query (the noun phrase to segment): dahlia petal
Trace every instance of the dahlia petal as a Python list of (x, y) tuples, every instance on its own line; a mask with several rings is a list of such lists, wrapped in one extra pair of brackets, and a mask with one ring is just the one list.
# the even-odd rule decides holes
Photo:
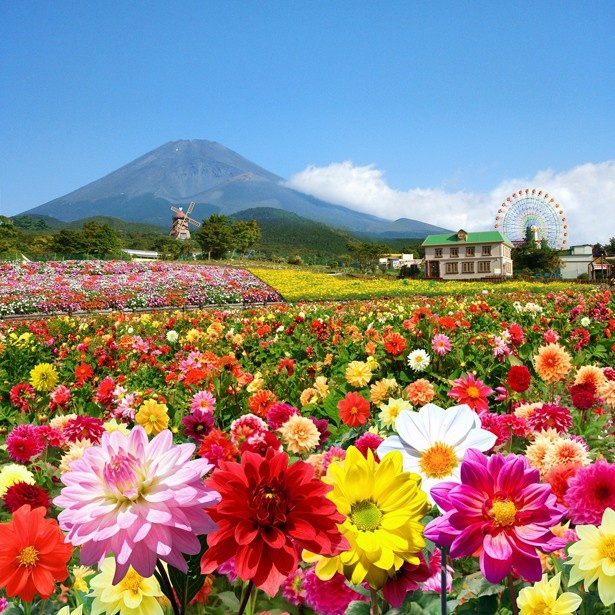
[(542, 566), (539, 558), (535, 551), (533, 558), (525, 554), (513, 554), (513, 566), (517, 573), (525, 580), (531, 582), (538, 582), (542, 577)]
[(490, 583), (498, 583), (508, 575), (511, 569), (511, 561), (493, 558), (488, 555), (486, 551), (482, 550), (480, 557), (480, 568), (482, 573)]
[(492, 558), (502, 560), (508, 560), (512, 555), (513, 550), (505, 532), (500, 532), (493, 535), (487, 534), (484, 539), (483, 546), (486, 553)]
[(435, 543), (441, 546), (450, 546), (450, 553), (452, 558), (465, 557), (473, 555), (478, 551), (482, 549), (483, 537), (483, 523), (476, 523), (459, 532), (453, 529), (454, 533), (448, 540), (448, 544), (441, 538), (440, 542)]

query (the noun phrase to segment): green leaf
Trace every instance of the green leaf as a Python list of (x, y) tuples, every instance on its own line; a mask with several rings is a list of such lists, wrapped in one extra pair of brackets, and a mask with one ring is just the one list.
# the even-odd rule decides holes
[(344, 615), (370, 615), (370, 603), (363, 601), (351, 601), (346, 610)]
[(203, 586), (205, 579), (205, 575), (200, 572), (200, 561), (207, 548), (206, 536), (202, 534), (199, 538), (201, 545), (201, 551), (196, 555), (185, 557), (188, 564), (188, 572), (184, 573), (172, 566), (168, 566), (168, 572), (171, 583), (178, 597), (181, 604), (186, 605), (190, 602)]

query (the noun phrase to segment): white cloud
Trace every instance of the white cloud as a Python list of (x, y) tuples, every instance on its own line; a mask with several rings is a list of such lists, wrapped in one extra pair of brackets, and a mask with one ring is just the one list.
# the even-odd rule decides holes
[(387, 219), (410, 218), (454, 230), (461, 228), (470, 231), (489, 230), (494, 228), (496, 216), (501, 203), (514, 193), (526, 188), (541, 189), (554, 197), (563, 209), (568, 227), (567, 244), (606, 243), (615, 235), (615, 160), (598, 163), (587, 163), (562, 172), (548, 170), (540, 171), (532, 178), (505, 180), (489, 192), (446, 191), (439, 188), (414, 188), (404, 191), (392, 189), (385, 180), (384, 173), (373, 165), (355, 166), (349, 161), (331, 164), (325, 167), (310, 166), (290, 177), (285, 185), (326, 201)]

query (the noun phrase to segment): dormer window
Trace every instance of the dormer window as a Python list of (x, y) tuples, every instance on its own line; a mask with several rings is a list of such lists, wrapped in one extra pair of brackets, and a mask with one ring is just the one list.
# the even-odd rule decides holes
[(466, 241), (467, 239), (467, 232), (462, 229), (458, 231), (457, 236), (459, 241)]

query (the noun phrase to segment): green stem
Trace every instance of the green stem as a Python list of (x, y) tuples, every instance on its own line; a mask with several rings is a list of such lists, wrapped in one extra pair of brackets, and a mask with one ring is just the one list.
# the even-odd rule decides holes
[(181, 615), (182, 611), (177, 603), (173, 588), (166, 570), (161, 561), (158, 561), (155, 575), (159, 581), (163, 592), (167, 597), (171, 603), (174, 615)]
[(440, 581), (441, 585), (440, 590), (440, 607), (441, 615), (447, 615), (447, 569), (448, 547), (440, 546), (441, 556), (441, 574)]
[(22, 603), (24, 606), (24, 611), (25, 615), (30, 615), (32, 606), (30, 602), (22, 601)]
[(370, 615), (379, 615), (379, 610), (377, 598), (377, 591), (372, 588), (370, 588), (371, 603), (370, 608)]
[(238, 615), (243, 615), (253, 590), (254, 586), (253, 580), (250, 580), (244, 588), (242, 596), (242, 600), (239, 608)]
[(511, 607), (514, 615), (518, 615), (519, 613), (515, 593), (512, 574), (508, 574), (508, 586), (511, 603)]

